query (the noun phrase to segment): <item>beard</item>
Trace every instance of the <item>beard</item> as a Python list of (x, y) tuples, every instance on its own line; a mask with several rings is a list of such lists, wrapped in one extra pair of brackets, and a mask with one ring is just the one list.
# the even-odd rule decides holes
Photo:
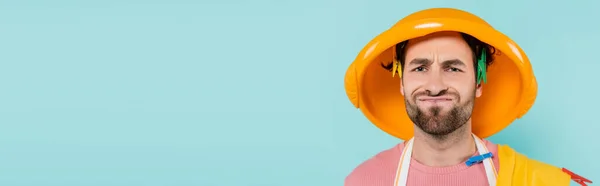
[[(411, 101), (407, 97), (405, 100), (406, 109), (409, 117), (416, 126), (426, 133), (436, 138), (443, 138), (451, 134), (465, 125), (470, 119), (473, 110), (475, 95), (471, 96), (462, 104), (460, 104), (461, 100), (459, 94), (446, 91), (443, 91), (436, 95), (431, 95), (425, 92), (417, 93), (412, 96)], [(458, 103), (452, 106), (449, 111), (444, 111), (444, 107), (438, 106), (432, 106), (428, 108), (420, 108), (416, 103), (418, 97), (424, 95), (431, 96), (433, 97), (446, 95), (453, 96)]]

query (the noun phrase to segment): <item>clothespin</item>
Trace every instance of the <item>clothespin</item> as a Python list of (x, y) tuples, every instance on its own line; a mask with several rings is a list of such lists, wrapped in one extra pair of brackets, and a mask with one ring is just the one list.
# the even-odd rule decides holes
[(482, 49), (481, 55), (479, 59), (478, 60), (477, 80), (477, 84), (481, 84), (481, 80), (482, 81), (485, 83), (487, 83), (487, 77), (486, 72), (487, 74), (486, 64), (487, 66), (486, 59), (486, 53), (485, 49)]
[(471, 166), (477, 163), (480, 163), (484, 161), (485, 159), (493, 157), (493, 154), (490, 152), (480, 155), (476, 156), (474, 156), (470, 158), (466, 161), (466, 165), (469, 166)]
[(397, 60), (393, 60), (392, 75), (393, 78), (398, 71), (398, 62)]
[(565, 168), (562, 168), (562, 171), (570, 175), (572, 180), (578, 183), (583, 186), (587, 186), (588, 185), (584, 182), (592, 183), (592, 181), (583, 177), (572, 172)]
[(394, 77), (397, 72), (399, 75), (399, 77), (401, 77), (402, 73), (400, 69), (401, 69), (399, 62), (396, 55), (396, 48), (394, 48), (393, 51), (392, 64), (393, 62), (392, 66), (393, 64), (392, 71), (392, 77)]

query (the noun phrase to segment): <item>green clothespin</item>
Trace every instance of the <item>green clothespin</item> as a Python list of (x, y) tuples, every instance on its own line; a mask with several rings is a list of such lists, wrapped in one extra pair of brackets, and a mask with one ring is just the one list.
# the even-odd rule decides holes
[(478, 60), (478, 65), (477, 80), (477, 84), (480, 84), (483, 79), (484, 84), (485, 83), (487, 83), (486, 70), (486, 56), (485, 49), (482, 49), (481, 57)]

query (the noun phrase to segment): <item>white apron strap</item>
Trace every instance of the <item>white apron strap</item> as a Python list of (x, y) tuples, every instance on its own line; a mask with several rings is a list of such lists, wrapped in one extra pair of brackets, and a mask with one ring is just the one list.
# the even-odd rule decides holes
[[(488, 182), (491, 186), (496, 186), (496, 179), (498, 175), (494, 165), (493, 160), (492, 158), (487, 158), (483, 160), (483, 162)], [(489, 151), (485, 145), (484, 145), (482, 140), (473, 134), (473, 136), (475, 140), (475, 142), (479, 155), (487, 154)]]
[[(404, 148), (399, 161), (398, 165), (395, 179), (394, 186), (406, 186), (408, 178), (408, 174), (412, 155), (413, 143), (413, 137), (407, 141)], [(495, 186), (496, 184), (497, 173), (493, 163), (492, 158), (486, 158), (483, 162), (486, 173), (487, 179), (491, 186)], [(475, 142), (479, 155), (487, 154), (489, 151), (482, 141), (477, 136), (473, 135)]]
[(395, 182), (394, 186), (406, 186), (408, 178), (408, 175), (410, 164), (412, 154), (413, 144), (413, 140), (412, 138), (406, 143), (399, 161), (397, 170), (396, 175)]

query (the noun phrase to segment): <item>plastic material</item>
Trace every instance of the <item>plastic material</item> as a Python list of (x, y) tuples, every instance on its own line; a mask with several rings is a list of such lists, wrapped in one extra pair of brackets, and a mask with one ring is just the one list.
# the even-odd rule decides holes
[(592, 183), (592, 181), (577, 174), (576, 174), (565, 168), (562, 168), (562, 171), (570, 175), (572, 180), (579, 184), (583, 186), (587, 186), (587, 183)]
[(480, 155), (474, 156), (468, 159), (465, 163), (467, 166), (471, 166), (478, 163), (482, 163), (484, 159), (491, 158), (493, 157), (493, 153), (492, 152), (488, 152), (488, 153)]
[(468, 34), (496, 48), (495, 60), (486, 73), (487, 83), (483, 85), (483, 92), (481, 97), (477, 98), (472, 116), (472, 132), (482, 138), (488, 137), (502, 130), (527, 112), (534, 103), (537, 93), (537, 85), (529, 59), (520, 47), (507, 36), (496, 30), (483, 20), (475, 15), (461, 10), (448, 8), (436, 8), (419, 11), (402, 19), (389, 29), (372, 39), (361, 51), (348, 68), (344, 80), (346, 93), (352, 104), (361, 110), (366, 117), (375, 125), (391, 135), (404, 140), (410, 139), (414, 134), (413, 124), (406, 112), (403, 97), (400, 92), (400, 81), (401, 75), (393, 77), (380, 65), (384, 62), (392, 62), (396, 44), (400, 42), (441, 31), (454, 31)]

